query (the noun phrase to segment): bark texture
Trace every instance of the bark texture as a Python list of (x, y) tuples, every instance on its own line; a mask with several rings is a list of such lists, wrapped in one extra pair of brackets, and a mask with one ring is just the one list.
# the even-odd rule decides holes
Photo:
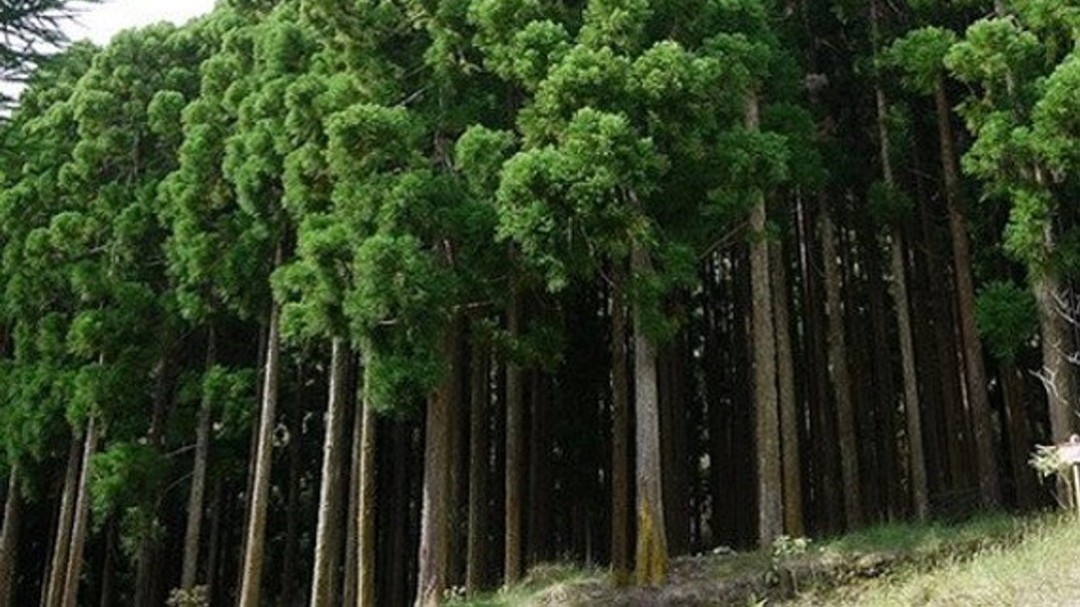
[(982, 348), (977, 332), (975, 312), (975, 297), (969, 235), (967, 229), (959, 171), (954, 147), (949, 105), (943, 76), (939, 76), (934, 92), (941, 160), (945, 184), (957, 295), (957, 302), (968, 399), (973, 430), (980, 495), (983, 507), (993, 508), (1000, 504), (1000, 492), (994, 443), (994, 429), (987, 391), (987, 383)]
[(262, 392), (262, 399), (256, 450), (254, 479), (250, 496), (239, 603), (239, 607), (256, 607), (260, 605), (265, 532), (269, 495), (273, 445), (273, 433), (277, 410), (280, 366), (279, 306), (273, 303), (267, 333), (267, 349)]
[[(522, 472), (525, 462), (524, 439), (524, 379), (520, 364), (512, 358), (506, 362), (506, 401), (504, 518), (504, 584), (511, 585), (518, 581), (522, 573)], [(519, 337), (521, 330), (521, 293), (515, 285), (508, 305), (506, 322), (508, 332), (512, 339)]]
[[(361, 414), (362, 420), (359, 475), (357, 573), (357, 606), (362, 607), (374, 607), (376, 603), (376, 550), (377, 530), (376, 525), (378, 417), (366, 396), (368, 392), (365, 388)], [(399, 508), (407, 508), (406, 504), (399, 502)]]
[(466, 591), (471, 595), (483, 587), (486, 556), (487, 517), (486, 512), (488, 502), (487, 481), (489, 450), (488, 403), (488, 351), (477, 330), (479, 323), (474, 323), (471, 347), (470, 375), (470, 404), (469, 421), (470, 425), (468, 523)]
[(851, 389), (851, 383), (841, 297), (841, 269), (836, 247), (836, 238), (834, 224), (827, 209), (823, 209), (821, 216), (822, 247), (824, 260), (827, 315), (828, 362), (836, 401), (837, 419), (846, 524), (849, 529), (861, 526), (863, 519), (859, 467), (856, 416)]
[(97, 449), (99, 433), (95, 416), (91, 416), (87, 422), (84, 441), (84, 448), (72, 522), (70, 546), (68, 553), (67, 567), (65, 572), (61, 605), (65, 607), (76, 607), (77, 598), (83, 561), (84, 550), (89, 529), (89, 482), (91, 458)]
[(311, 607), (329, 607), (336, 603), (338, 585), (338, 567), (341, 549), (342, 527), (341, 523), (343, 468), (345, 446), (343, 442), (346, 413), (348, 362), (351, 355), (346, 340), (336, 336), (332, 342), (328, 400), (325, 425), (318, 519), (316, 530), (315, 558), (311, 598)]
[[(668, 555), (662, 489), (661, 449), (659, 431), (659, 414), (656, 346), (647, 334), (640, 313), (635, 315), (633, 326), (635, 379), (637, 515), (636, 580), (639, 586), (659, 586), (666, 580), (668, 569)], [(651, 272), (651, 263), (648, 254), (640, 244), (634, 243), (631, 255), (632, 271), (636, 277)]]
[[(208, 395), (204, 394), (200, 404), (196, 433), (196, 444), (193, 469), (187, 509), (187, 523), (185, 529), (181, 583), (181, 588), (188, 590), (196, 585), (200, 542), (202, 531), (207, 473), (211, 435), (212, 414), (210, 401)], [(216, 336), (213, 328), (209, 330), (205, 368), (209, 372), (215, 363)]]
[(805, 524), (803, 511), (802, 474), (799, 444), (799, 427), (800, 423), (795, 383), (794, 357), (790, 327), (790, 300), (787, 288), (787, 264), (782, 242), (776, 244), (770, 256), (770, 263), (775, 322), (778, 400), (779, 408), (783, 486), (784, 534), (793, 537), (805, 537)]
[(0, 535), (0, 607), (9, 607), (13, 604), (12, 599), (16, 577), (19, 536), (23, 501), (19, 484), (18, 466), (13, 466), (9, 476), (7, 494), (5, 502), (3, 525)]
[(441, 604), (448, 574), (449, 516), (447, 505), (450, 493), (451, 439), (456, 394), (454, 376), (457, 371), (455, 355), (459, 320), (454, 319), (442, 338), (441, 351), (448, 368), (445, 377), (430, 398), (427, 408), (421, 519), (421, 529), (416, 607), (432, 607)]
[[(776, 331), (774, 322), (773, 297), (770, 277), (769, 246), (766, 231), (767, 212), (764, 194), (758, 191), (750, 217), (751, 242), (750, 259), (751, 286), (753, 303), (751, 319), (756, 450), (758, 509), (758, 541), (761, 546), (769, 546), (775, 538), (783, 534), (784, 521), (783, 504), (783, 486), (777, 388)], [(746, 99), (745, 122), (747, 130), (757, 131), (760, 123), (759, 102), (755, 93)]]
[(60, 604), (65, 576), (67, 570), (68, 552), (70, 547), (71, 527), (75, 506), (75, 498), (79, 476), (82, 445), (74, 436), (71, 441), (57, 524), (57, 531), (54, 538), (54, 545), (45, 597), (44, 607), (55, 607)]
[(612, 264), (611, 307), (612, 429), (612, 472), (611, 556), (614, 579), (617, 584), (628, 583), (631, 566), (630, 539), (631, 535), (630, 500), (630, 401), (626, 340), (627, 332), (627, 320), (625, 298), (626, 269), (623, 261), (616, 260)]

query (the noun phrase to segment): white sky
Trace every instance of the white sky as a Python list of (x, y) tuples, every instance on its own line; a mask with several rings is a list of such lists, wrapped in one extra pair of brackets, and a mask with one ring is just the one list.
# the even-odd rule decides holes
[(88, 38), (97, 44), (102, 45), (106, 43), (117, 33), (125, 29), (142, 26), (162, 21), (170, 21), (176, 23), (184, 23), (192, 18), (210, 11), (215, 4), (215, 0), (105, 0), (101, 4), (78, 7), (81, 13), (75, 22), (66, 24), (65, 31), (71, 40), (76, 40)]
[[(197, 16), (207, 13), (214, 7), (216, 0), (104, 0), (98, 4), (84, 5), (77, 2), (70, 5), (80, 13), (74, 20), (65, 22), (63, 28), (68, 37), (72, 41), (88, 39), (100, 46), (107, 44), (119, 31), (165, 21), (181, 24)], [(11, 97), (18, 97), (24, 87), (20, 83), (0, 82), (0, 92)]]

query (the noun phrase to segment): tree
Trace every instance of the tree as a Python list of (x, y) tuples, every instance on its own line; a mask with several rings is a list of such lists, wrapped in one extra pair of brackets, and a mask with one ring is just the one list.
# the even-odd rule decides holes
[(974, 276), (963, 189), (957, 156), (945, 76), (945, 57), (956, 40), (954, 32), (938, 27), (928, 26), (910, 32), (904, 37), (894, 42), (890, 50), (894, 63), (903, 69), (905, 84), (913, 90), (933, 97), (937, 123), (940, 160), (949, 220), (960, 327), (968, 401), (972, 412), (972, 424), (977, 456), (978, 476), (981, 500), (987, 508), (1000, 505), (1000, 491), (995, 453), (995, 435), (987, 391), (987, 383), (981, 345), (976, 329)]

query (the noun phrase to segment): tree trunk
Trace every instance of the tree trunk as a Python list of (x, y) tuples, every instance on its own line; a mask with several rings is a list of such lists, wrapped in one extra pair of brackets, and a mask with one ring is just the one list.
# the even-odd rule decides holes
[(264, 554), (264, 543), (267, 513), (269, 503), (270, 477), (272, 463), (273, 433), (276, 416), (280, 367), (279, 306), (275, 301), (271, 307), (267, 341), (267, 351), (263, 381), (262, 398), (255, 463), (255, 473), (249, 503), (248, 526), (246, 532), (245, 551), (240, 592), (239, 607), (257, 607), (262, 604), (260, 600)]
[(5, 503), (3, 525), (0, 535), (0, 607), (11, 607), (15, 588), (22, 506), (22, 497), (19, 482), (19, 467), (15, 464), (11, 469)]
[(846, 523), (849, 530), (859, 527), (863, 520), (860, 486), (856, 419), (852, 393), (843, 315), (841, 307), (841, 270), (837, 253), (835, 231), (828, 209), (822, 209), (821, 222), (826, 289), (828, 356), (836, 402), (841, 466)]
[(441, 604), (447, 579), (449, 519), (448, 507), (451, 459), (450, 444), (455, 412), (455, 376), (457, 372), (456, 347), (460, 321), (455, 317), (442, 335), (441, 352), (447, 368), (441, 383), (430, 397), (427, 408), (421, 519), (421, 530), (416, 607), (435, 607)]
[[(462, 492), (463, 477), (467, 473), (468, 463), (465, 436), (467, 417), (455, 408), (450, 431), (448, 495), (444, 507), (447, 511), (447, 558), (445, 587), (458, 587), (464, 576), (464, 562), (462, 512), (462, 497), (467, 498), (467, 488)], [(458, 330), (453, 356), (455, 372), (451, 378), (452, 401), (455, 407), (468, 404), (468, 400), (463, 391), (463, 381), (461, 370), (467, 355), (464, 337), (466, 333), (463, 328)]]
[(45, 597), (44, 607), (56, 607), (60, 604), (67, 567), (74, 510), (81, 458), (81, 442), (73, 436), (71, 442), (65, 475), (57, 526), (54, 542), (54, 547)]
[[(377, 531), (376, 524), (378, 419), (369, 399), (365, 378), (363, 393), (361, 417), (362, 421), (359, 472), (357, 568), (357, 607), (373, 607), (376, 603), (376, 547)], [(405, 509), (406, 505), (399, 501), (399, 508)], [(363, 372), (366, 379), (367, 366)], [(400, 465), (405, 465), (403, 456)]]
[(289, 401), (289, 408), (285, 414), (287, 431), (289, 438), (285, 448), (288, 465), (287, 473), (285, 507), (284, 542), (280, 551), (281, 555), (279, 573), (280, 586), (274, 604), (285, 607), (290, 607), (295, 604), (299, 583), (298, 569), (300, 533), (300, 504), (301, 482), (303, 471), (302, 450), (304, 406), (305, 367), (303, 362), (299, 362), (296, 367), (293, 398)]
[(350, 466), (348, 492), (348, 504), (346, 524), (345, 557), (342, 588), (342, 605), (352, 607), (358, 604), (359, 545), (360, 522), (360, 502), (362, 441), (364, 417), (362, 400), (363, 388), (361, 375), (357, 382), (357, 393), (359, 397), (353, 409), (350, 445)]
[(489, 456), (488, 415), (488, 351), (479, 330), (479, 318), (473, 325), (470, 368), (470, 388), (471, 392), (469, 420), (470, 424), (469, 473), (469, 497), (466, 591), (471, 596), (483, 587), (486, 560), (488, 460)]
[[(783, 487), (777, 385), (776, 332), (774, 323), (773, 296), (770, 280), (769, 245), (766, 230), (767, 214), (764, 194), (760, 191), (755, 194), (755, 202), (750, 214), (751, 248), (750, 256), (752, 301), (752, 341), (755, 430), (757, 453), (758, 499), (758, 540), (760, 545), (766, 547), (784, 532)], [(748, 130), (756, 132), (760, 125), (759, 104), (756, 93), (752, 93), (746, 100), (745, 123)]]
[[(391, 438), (392, 448), (391, 459), (393, 467), (392, 474), (392, 493), (390, 502), (395, 506), (389, 514), (391, 535), (388, 547), (389, 560), (387, 564), (389, 568), (388, 582), (386, 591), (388, 596), (387, 605), (406, 605), (408, 596), (410, 564), (407, 552), (414, 511), (410, 504), (411, 477), (415, 476), (410, 463), (415, 462), (411, 427), (400, 421), (395, 421), (392, 426), (393, 432)], [(364, 427), (374, 430), (374, 426), (365, 419)], [(370, 578), (374, 585), (374, 574)], [(362, 478), (366, 478), (362, 472)]]
[(206, 579), (205, 584), (211, 605), (220, 604), (215, 598), (223, 595), (218, 587), (223, 585), (218, 582), (224, 577), (218, 571), (219, 566), (225, 560), (220, 558), (223, 509), (223, 494), (225, 490), (223, 486), (223, 481), (219, 478), (215, 483), (211, 500), (210, 525), (206, 563)]
[[(156, 380), (153, 396), (153, 413), (147, 436), (147, 445), (160, 452), (164, 438), (164, 433), (167, 420), (169, 404), (169, 385), (171, 369), (170, 349), (169, 340), (165, 338), (161, 357), (155, 369)], [(140, 540), (137, 558), (137, 562), (135, 603), (139, 605), (155, 604), (159, 602), (160, 577), (158, 569), (159, 540), (146, 532)], [(161, 498), (158, 494), (149, 498), (154, 507), (153, 518), (158, 518), (157, 508)]]
[[(257, 473), (259, 438), (262, 429), (260, 423), (253, 423), (250, 428), (248, 445), (247, 468), (242, 510), (243, 518), (241, 541), (234, 589), (234, 593), (239, 597), (240, 590), (244, 585), (244, 579), (247, 569), (243, 566), (248, 553), (247, 546), (248, 531), (251, 527), (251, 504)], [(258, 333), (257, 359), (259, 367), (259, 371), (254, 402), (260, 403), (260, 408), (264, 400), (264, 390), (266, 383), (266, 373), (267, 359), (269, 355), (269, 328), (260, 325)]]
[(1056, 275), (1051, 272), (1042, 272), (1033, 281), (1038, 306), (1043, 366), (1040, 374), (1048, 396), (1051, 437), (1054, 443), (1067, 442), (1075, 427), (1071, 406), (1071, 365), (1068, 358), (1071, 348), (1068, 322), (1065, 318), (1058, 299), (1062, 295)]
[(1022, 511), (1030, 511), (1035, 505), (1036, 490), (1035, 479), (1035, 472), (1028, 463), (1031, 446), (1031, 438), (1024, 399), (1023, 379), (1013, 360), (1005, 359), (1000, 369), (1009, 435), (1010, 456), (1012, 468), (1017, 508)]
[(89, 528), (90, 505), (89, 486), (91, 469), (91, 457), (96, 451), (98, 443), (98, 431), (95, 417), (91, 416), (87, 422), (83, 455), (71, 532), (70, 548), (68, 554), (67, 568), (64, 578), (62, 607), (76, 607), (85, 544)]
[(896, 313), (902, 363), (907, 444), (908, 448), (907, 466), (913, 509), (918, 520), (926, 520), (929, 514), (928, 486), (922, 430), (921, 411), (913, 336), (905, 271), (903, 234), (899, 227), (893, 227), (891, 235), (890, 262), (892, 277), (891, 291)]
[(994, 426), (988, 399), (986, 377), (981, 343), (977, 332), (975, 314), (975, 298), (969, 238), (966, 223), (959, 171), (953, 145), (953, 137), (950, 122), (950, 109), (943, 76), (938, 76), (934, 93), (942, 167), (944, 176), (957, 291), (957, 305), (960, 318), (960, 329), (973, 431), (981, 501), (984, 507), (993, 508), (1000, 504), (1000, 492), (994, 443)]
[(100, 607), (112, 607), (115, 603), (114, 591), (116, 573), (117, 531), (116, 519), (114, 515), (109, 520), (105, 528), (106, 539), (104, 560), (101, 571), (101, 587), (99, 601)]
[[(506, 363), (506, 421), (505, 503), (504, 510), (505, 524), (504, 583), (509, 586), (517, 582), (522, 574), (521, 558), (522, 554), (521, 530), (522, 526), (522, 470), (525, 458), (524, 447), (524, 387), (522, 370), (519, 363), (511, 356)], [(521, 294), (518, 287), (514, 285), (506, 314), (507, 330), (511, 339), (519, 338), (521, 331)]]
[(319, 509), (317, 522), (311, 600), (312, 607), (329, 607), (336, 604), (338, 585), (338, 568), (341, 544), (341, 516), (344, 449), (343, 441), (346, 412), (348, 365), (351, 354), (345, 338), (335, 337), (332, 341), (328, 402), (324, 428), (323, 458), (320, 485)]
[(790, 306), (788, 289), (787, 264), (782, 241), (776, 244), (770, 253), (771, 283), (774, 307), (777, 362), (779, 416), (782, 457), (784, 533), (792, 537), (803, 537), (805, 533), (803, 506), (801, 461), (799, 447), (799, 428), (800, 422), (795, 389), (794, 359), (790, 327)]
[[(212, 426), (212, 405), (208, 395), (204, 393), (201, 399), (196, 432), (196, 444), (192, 477), (187, 510), (187, 522), (185, 530), (181, 582), (181, 589), (189, 590), (195, 586), (197, 576), (200, 540), (201, 538)], [(216, 334), (212, 326), (208, 331), (208, 338), (205, 369), (208, 373), (216, 362)]]
[(539, 370), (533, 370), (530, 374), (530, 417), (528, 468), (528, 500), (529, 506), (527, 518), (527, 552), (530, 565), (541, 562), (546, 557), (548, 542), (547, 521), (549, 488), (546, 481), (548, 448), (547, 433), (547, 416), (550, 405), (545, 374)]
[[(633, 321), (634, 350), (636, 433), (637, 533), (636, 564), (636, 581), (640, 586), (659, 586), (667, 579), (668, 558), (662, 490), (657, 382), (657, 359), (654, 342), (646, 334), (641, 315), (637, 313)], [(632, 244), (631, 261), (633, 274), (638, 280), (652, 271), (648, 252), (638, 242)]]
[(612, 489), (611, 544), (612, 573), (616, 584), (628, 583), (631, 565), (630, 544), (631, 531), (630, 502), (630, 402), (626, 336), (627, 323), (625, 293), (626, 272), (624, 260), (613, 260), (611, 266), (611, 338), (612, 408), (612, 462), (611, 483)]

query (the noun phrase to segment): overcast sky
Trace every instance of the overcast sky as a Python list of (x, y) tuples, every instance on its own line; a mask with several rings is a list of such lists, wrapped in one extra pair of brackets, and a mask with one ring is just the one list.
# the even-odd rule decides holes
[[(72, 5), (80, 13), (75, 20), (65, 22), (63, 28), (69, 39), (73, 41), (88, 39), (99, 45), (106, 45), (114, 35), (123, 30), (165, 21), (181, 24), (212, 9), (217, 0), (103, 0), (100, 4), (83, 5), (76, 2)], [(16, 99), (23, 89), (22, 85), (10, 82), (0, 82), (0, 93)], [(0, 109), (0, 114), (4, 113), (4, 109)]]
[(215, 4), (215, 0), (105, 0), (101, 4), (80, 7), (81, 14), (76, 21), (65, 26), (65, 31), (73, 41), (87, 38), (100, 45), (107, 43), (115, 34), (125, 29), (142, 26), (161, 21), (170, 21), (176, 23), (183, 23), (196, 16), (209, 12)]

